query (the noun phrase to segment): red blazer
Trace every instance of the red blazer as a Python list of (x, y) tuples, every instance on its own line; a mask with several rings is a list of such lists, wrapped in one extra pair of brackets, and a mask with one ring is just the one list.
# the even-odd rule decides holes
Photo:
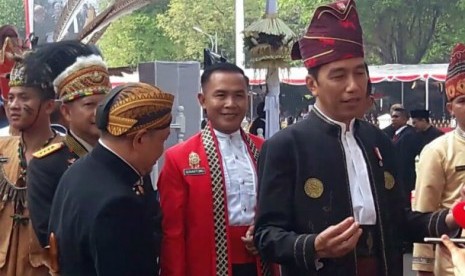
[[(162, 223), (163, 235), (161, 258), (161, 276), (216, 276), (215, 262), (216, 258), (214, 235), (213, 206), (213, 198), (210, 171), (205, 150), (199, 133), (188, 140), (172, 147), (166, 151), (164, 165), (159, 177), (158, 186), (163, 217)], [(197, 153), (200, 158), (200, 168), (205, 168), (205, 175), (185, 175), (184, 170), (191, 168), (188, 155), (193, 152)], [(249, 135), (259, 150), (264, 142), (260, 137)]]

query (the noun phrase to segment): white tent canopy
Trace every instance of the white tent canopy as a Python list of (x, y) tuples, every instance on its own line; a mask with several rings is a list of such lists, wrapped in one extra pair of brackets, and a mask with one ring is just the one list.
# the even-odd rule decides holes
[[(448, 64), (425, 64), (413, 65), (391, 64), (385, 64), (387, 65), (373, 66), (369, 66), (370, 76), (372, 83), (378, 83), (387, 81), (410, 82), (418, 80), (426, 81), (431, 79), (437, 81), (445, 81), (446, 77)], [(293, 85), (305, 85), (305, 78), (307, 74), (307, 69), (303, 67), (296, 68), (280, 69), (279, 76), (282, 83)], [(265, 84), (266, 71), (264, 70), (245, 69), (245, 73), (249, 77), (251, 85), (258, 85)], [(122, 83), (129, 82), (137, 82), (139, 79), (138, 71), (131, 74), (122, 73), (122, 76), (111, 76), (110, 78), (113, 85), (116, 86)]]

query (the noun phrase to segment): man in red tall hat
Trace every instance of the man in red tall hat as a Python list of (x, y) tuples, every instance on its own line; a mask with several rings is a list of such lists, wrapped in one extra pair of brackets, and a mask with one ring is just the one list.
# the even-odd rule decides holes
[(393, 144), (377, 127), (356, 118), (366, 107), (365, 101), (368, 81), (364, 61), (362, 33), (354, 0), (336, 2), (317, 8), (307, 31), (293, 49), (293, 57), (302, 59), (308, 70), (306, 82), (308, 88), (316, 98), (316, 103), (308, 118), (278, 133), (264, 143), (259, 161), (257, 216), (255, 226), (255, 244), (264, 260), (281, 264), (283, 276), (316, 275), (324, 276), (342, 275), (353, 276), (402, 275), (402, 241), (406, 239), (421, 240), (426, 236), (438, 236), (442, 233), (458, 234), (458, 230), (448, 209), (438, 210), (434, 213), (413, 213), (408, 207), (408, 203), (398, 180)]

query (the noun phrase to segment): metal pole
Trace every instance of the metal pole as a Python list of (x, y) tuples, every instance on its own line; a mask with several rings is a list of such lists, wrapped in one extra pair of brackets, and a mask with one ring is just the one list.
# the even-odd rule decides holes
[(253, 91), (250, 91), (250, 118), (251, 122), (253, 121), (254, 117), (253, 111), (255, 110), (253, 108), (254, 104), (253, 106), (254, 99), (254, 95)]
[(401, 82), (401, 104), (404, 105), (404, 84), (405, 83)]
[(429, 78), (430, 77), (426, 78), (425, 83), (425, 109), (428, 110), (429, 110)]
[(204, 33), (209, 37), (211, 44), (211, 49), (212, 51), (216, 48), (214, 48), (215, 44), (212, 36), (208, 34)]
[[(207, 33), (198, 27), (196, 26), (192, 28), (194, 29), (194, 30), (201, 33), (205, 35), (209, 38), (211, 45), (210, 49), (211, 51), (215, 51), (216, 53), (217, 49), (217, 46), (215, 42), (214, 41), (213, 36)], [(216, 37), (216, 32), (215, 35)]]
[(236, 50), (235, 48), (236, 56), (235, 54), (236, 61), (236, 65), (242, 68), (245, 66), (244, 61), (243, 39), (243, 35), (242, 33), (244, 29), (244, 0), (235, 0), (235, 38)]
[(215, 32), (215, 53), (218, 53), (218, 41), (217, 32)]

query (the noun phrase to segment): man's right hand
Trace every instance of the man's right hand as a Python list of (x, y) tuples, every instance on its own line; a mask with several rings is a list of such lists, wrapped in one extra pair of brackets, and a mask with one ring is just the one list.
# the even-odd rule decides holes
[(359, 239), (362, 233), (362, 229), (360, 229), (359, 224), (355, 222), (353, 217), (349, 217), (340, 223), (329, 227), (319, 234), (317, 236), (314, 243), (317, 258), (335, 258), (343, 256), (347, 254), (353, 250), (356, 246)]

